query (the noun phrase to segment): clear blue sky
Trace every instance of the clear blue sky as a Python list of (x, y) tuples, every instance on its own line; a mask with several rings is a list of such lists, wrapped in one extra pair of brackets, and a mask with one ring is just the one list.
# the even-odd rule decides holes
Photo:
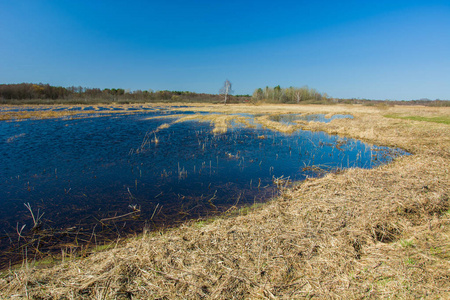
[(152, 90), (187, 90), (196, 92), (217, 93), (227, 78), (231, 81), (236, 94), (251, 94), (255, 88), (279, 85), (283, 87), (307, 85), (331, 96), (344, 98), (396, 99), (401, 100), (428, 98), (450, 99), (450, 0), (442, 1), (427, 0), (329, 1), (233, 1), (194, 0), (190, 1), (146, 1), (0, 0), (0, 83), (42, 82), (53, 85)]

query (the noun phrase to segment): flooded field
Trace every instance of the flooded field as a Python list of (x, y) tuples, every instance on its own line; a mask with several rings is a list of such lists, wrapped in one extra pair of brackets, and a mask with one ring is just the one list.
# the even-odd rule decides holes
[[(10, 121), (0, 121), (0, 194), (1, 262), (3, 267), (9, 260), (24, 256), (25, 251), (43, 253), (64, 247), (75, 248), (99, 244), (103, 240), (141, 231), (145, 227), (151, 230), (160, 227), (173, 225), (192, 218), (207, 217), (243, 205), (263, 202), (276, 194), (280, 188), (294, 181), (298, 181), (351, 167), (371, 168), (387, 162), (400, 155), (407, 154), (400, 150), (375, 146), (321, 132), (297, 131), (287, 134), (265, 128), (250, 115), (239, 115), (239, 121), (228, 120), (230, 127), (217, 133), (213, 131), (214, 124), (201, 119), (206, 114), (196, 114), (181, 123), (176, 121), (181, 117), (162, 109), (137, 110), (134, 114), (99, 115), (95, 117)], [(299, 120), (330, 121), (323, 116), (280, 115), (271, 117), (272, 122), (292, 124)], [(87, 110), (103, 110), (102, 106)]]

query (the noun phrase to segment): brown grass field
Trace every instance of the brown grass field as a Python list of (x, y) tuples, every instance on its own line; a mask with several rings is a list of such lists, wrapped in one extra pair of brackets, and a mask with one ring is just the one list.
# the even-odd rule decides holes
[[(450, 299), (450, 124), (398, 118), (394, 116), (450, 120), (450, 109), (412, 106), (304, 105), (196, 105), (187, 110), (229, 113), (246, 113), (261, 114), (260, 124), (275, 129), (276, 125), (265, 121), (264, 114), (299, 113), (352, 114), (355, 119), (336, 119), (329, 123), (299, 123), (298, 127), (307, 130), (321, 131), (359, 139), (369, 143), (403, 148), (414, 155), (400, 157), (390, 164), (373, 169), (351, 169), (298, 183), (291, 188), (281, 191), (281, 196), (257, 207), (237, 208), (219, 217), (205, 220), (193, 220), (178, 227), (155, 232), (145, 232), (110, 245), (109, 249), (94, 252), (85, 258), (66, 256), (55, 258), (51, 264), (28, 262), (19, 267), (4, 270), (0, 276), (0, 298), (13, 299), (283, 299)], [(217, 122), (213, 118), (203, 121), (214, 122), (217, 134), (228, 128), (231, 116), (219, 116)]]

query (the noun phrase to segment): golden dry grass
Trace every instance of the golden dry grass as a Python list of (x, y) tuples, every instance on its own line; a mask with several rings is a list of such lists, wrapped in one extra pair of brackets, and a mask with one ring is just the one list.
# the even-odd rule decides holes
[[(145, 104), (137, 105), (139, 104), (127, 105), (56, 105), (52, 106), (46, 105), (26, 105), (20, 106), (4, 105), (0, 105), (0, 121), (5, 120), (39, 119), (46, 119), (68, 117), (72, 117), (76, 118), (85, 117), (89, 115), (92, 115), (130, 114), (143, 112), (145, 108), (151, 108), (160, 105), (154, 104)], [(119, 108), (124, 110), (112, 110), (112, 108)], [(74, 108), (81, 108), (81, 110), (74, 110)], [(101, 110), (100, 108), (106, 108), (106, 110)], [(28, 110), (33, 109), (35, 110)]]
[(0, 112), (0, 120), (10, 120), (31, 119), (46, 119), (55, 118), (79, 116), (87, 114), (92, 114), (97, 112), (92, 110), (90, 111), (82, 111), (84, 112), (76, 111), (29, 111), (7, 112)]
[(194, 109), (213, 111), (265, 113), (351, 113), (355, 118), (334, 120), (330, 124), (311, 122), (301, 125), (307, 130), (320, 130), (364, 140), (373, 143), (404, 148), (415, 155), (398, 158), (393, 163), (370, 170), (350, 169), (337, 174), (329, 174), (322, 178), (308, 180), (282, 192), (281, 196), (253, 210), (238, 210), (231, 214), (200, 222), (192, 221), (179, 227), (156, 233), (146, 233), (118, 244), (112, 249), (96, 253), (86, 258), (66, 260), (48, 268), (25, 267), (4, 272), (0, 280), (0, 297), (11, 298), (50, 299), (298, 299), (308, 298), (329, 299), (384, 299), (388, 298), (411, 299), (415, 298), (438, 299), (450, 299), (450, 209), (449, 202), (450, 180), (450, 125), (382, 117), (387, 113), (449, 115), (449, 108), (334, 106), (211, 106)]
[(274, 121), (270, 120), (270, 116), (268, 115), (265, 115), (261, 116), (256, 116), (255, 118), (255, 122), (261, 125), (265, 128), (285, 133), (292, 133), (297, 130), (301, 128), (301, 126), (299, 125), (286, 125), (279, 122)]
[(164, 129), (169, 127), (173, 124), (191, 121), (205, 122), (210, 123), (213, 128), (212, 131), (215, 134), (225, 133), (229, 129), (232, 127), (232, 122), (235, 124), (241, 124), (247, 127), (255, 127), (249, 121), (250, 118), (236, 115), (222, 114), (210, 114), (204, 115), (200, 114), (188, 115), (179, 114), (175, 115), (161, 116), (151, 117), (147, 119), (177, 119), (171, 123), (166, 123), (157, 128), (159, 130)]

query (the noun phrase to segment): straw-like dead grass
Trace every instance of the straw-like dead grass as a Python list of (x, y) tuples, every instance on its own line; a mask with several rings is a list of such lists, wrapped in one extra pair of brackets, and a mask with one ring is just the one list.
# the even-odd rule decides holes
[(34, 111), (0, 112), (0, 120), (9, 120), (32, 119), (49, 119), (54, 118), (71, 117), (97, 113), (93, 110), (88, 111), (81, 111), (83, 112), (77, 111)]
[[(7, 297), (28, 297), (34, 299), (148, 299), (233, 299), (254, 298), (267, 299), (328, 298), (337, 299), (424, 298), (437, 299), (450, 297), (450, 205), (449, 200), (450, 130), (448, 125), (442, 124), (384, 118), (384, 111), (374, 108), (341, 106), (337, 107), (322, 107), (320, 113), (352, 113), (356, 119), (335, 120), (327, 124), (309, 122), (304, 128), (349, 136), (375, 143), (405, 148), (415, 155), (399, 158), (390, 164), (370, 170), (352, 169), (318, 179), (311, 179), (283, 192), (280, 197), (246, 214), (235, 213), (204, 222), (192, 221), (177, 228), (155, 233), (147, 233), (119, 244), (114, 249), (92, 254), (88, 258), (67, 260), (50, 268), (22, 268), (5, 271), (0, 280), (0, 295)], [(312, 108), (292, 106), (302, 112)], [(449, 111), (443, 109), (441, 115)]]
[[(12, 120), (35, 119), (47, 119), (68, 117), (79, 118), (96, 115), (97, 116), (124, 114), (133, 114), (146, 111), (143, 108), (151, 108), (157, 105), (154, 104), (128, 105), (118, 105), (113, 105), (66, 105), (32, 105), (14, 106), (8, 105), (0, 106), (0, 120)], [(122, 110), (113, 110), (112, 108), (116, 109), (118, 108)]]
[[(210, 123), (213, 128), (212, 131), (214, 134), (218, 134), (227, 132), (234, 124), (241, 124), (247, 127), (255, 127), (249, 121), (247, 117), (237, 115), (221, 114), (210, 114), (204, 115), (200, 114), (188, 115), (181, 115), (177, 115), (159, 116), (155, 117), (151, 117), (148, 119), (177, 119), (170, 124), (165, 123), (163, 128), (168, 128), (173, 124), (191, 121), (205, 122)], [(162, 127), (157, 129), (163, 129)]]
[(255, 122), (261, 125), (265, 128), (285, 133), (292, 133), (297, 130), (301, 128), (299, 125), (290, 125), (282, 124), (282, 123), (270, 120), (270, 116), (268, 115), (262, 115), (264, 116), (259, 116), (255, 117)]

